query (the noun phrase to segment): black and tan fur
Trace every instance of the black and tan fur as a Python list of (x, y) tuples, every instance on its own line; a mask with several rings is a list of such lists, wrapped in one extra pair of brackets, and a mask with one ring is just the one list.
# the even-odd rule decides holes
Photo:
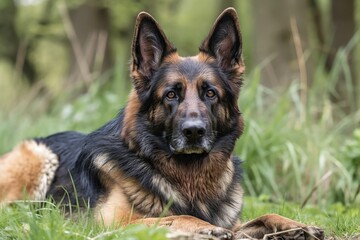
[[(0, 201), (5, 202), (21, 199), (25, 190), (30, 198), (39, 199), (50, 197), (58, 202), (76, 203), (74, 184), (80, 204), (89, 204), (99, 222), (107, 224), (124, 224), (142, 222), (149, 225), (156, 223), (173, 229), (211, 234), (227, 238), (246, 236), (261, 238), (264, 234), (296, 227), (307, 228), (302, 224), (273, 214), (264, 216), (248, 223), (241, 225), (238, 220), (241, 212), (243, 191), (240, 185), (241, 171), (240, 160), (232, 155), (235, 143), (243, 130), (243, 120), (237, 104), (245, 67), (242, 58), (242, 41), (236, 13), (234, 9), (228, 8), (219, 16), (209, 34), (202, 44), (198, 55), (190, 57), (180, 57), (155, 20), (148, 14), (143, 12), (138, 15), (133, 42), (131, 72), (134, 88), (130, 94), (128, 103), (116, 118), (94, 132), (87, 135), (74, 132), (65, 132), (46, 137), (26, 141), (10, 152), (0, 158)], [(306, 227), (320, 238), (324, 235), (320, 230), (314, 227)], [(172, 203), (162, 219), (157, 218), (164, 212), (168, 202)]]

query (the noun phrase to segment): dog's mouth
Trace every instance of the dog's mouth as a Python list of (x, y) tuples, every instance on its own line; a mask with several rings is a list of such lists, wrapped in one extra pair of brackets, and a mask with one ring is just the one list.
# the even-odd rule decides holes
[(170, 150), (175, 154), (200, 154), (207, 153), (211, 150), (203, 146), (194, 145), (192, 146), (188, 146), (180, 148), (177, 148), (173, 147), (170, 143)]
[(212, 146), (211, 142), (204, 139), (201, 141), (194, 143), (189, 142), (180, 140), (178, 139), (174, 139), (170, 142), (169, 146), (170, 150), (175, 154), (187, 154), (185, 155), (192, 154), (200, 154), (209, 153), (212, 147)]

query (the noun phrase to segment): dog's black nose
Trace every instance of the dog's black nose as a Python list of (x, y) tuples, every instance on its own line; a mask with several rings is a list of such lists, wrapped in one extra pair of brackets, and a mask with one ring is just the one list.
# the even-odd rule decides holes
[(205, 123), (199, 120), (188, 120), (183, 123), (182, 130), (183, 133), (186, 138), (191, 141), (197, 140), (204, 136), (206, 132)]

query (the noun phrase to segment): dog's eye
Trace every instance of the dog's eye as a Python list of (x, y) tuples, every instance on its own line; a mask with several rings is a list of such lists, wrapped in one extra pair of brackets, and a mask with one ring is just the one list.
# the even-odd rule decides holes
[(176, 93), (173, 91), (169, 91), (166, 95), (167, 98), (171, 100), (176, 98)]
[(214, 95), (216, 95), (214, 90), (208, 90), (206, 91), (206, 95), (208, 98), (212, 98), (216, 96)]

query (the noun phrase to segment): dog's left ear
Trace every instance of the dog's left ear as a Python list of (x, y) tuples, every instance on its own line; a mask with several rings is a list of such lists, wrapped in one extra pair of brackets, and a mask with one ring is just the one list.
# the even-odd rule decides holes
[(237, 14), (234, 8), (227, 8), (221, 13), (215, 22), (213, 27), (209, 33), (207, 38), (203, 42), (199, 50), (214, 57), (218, 63), (219, 67), (225, 71), (231, 70), (235, 67), (239, 65), (243, 65), (241, 56), (242, 52), (242, 42), (240, 30), (238, 22)]
[(145, 12), (140, 12), (137, 18), (134, 34), (132, 49), (132, 59), (131, 72), (133, 79), (135, 87), (138, 91), (144, 91), (149, 84), (150, 79), (151, 79), (154, 72), (160, 65), (164, 57), (169, 54), (176, 50), (167, 38), (162, 30), (154, 18), (149, 14)]

